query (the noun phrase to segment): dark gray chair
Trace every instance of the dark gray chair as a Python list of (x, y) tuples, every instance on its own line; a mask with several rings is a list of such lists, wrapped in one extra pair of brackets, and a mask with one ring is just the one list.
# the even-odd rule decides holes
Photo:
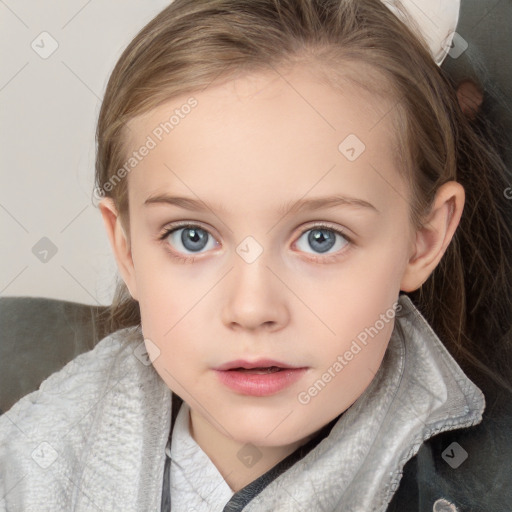
[(0, 414), (6, 411), (17, 401), (25, 395), (39, 388), (41, 382), (53, 373), (59, 370), (78, 355), (92, 349), (107, 333), (107, 307), (92, 306), (71, 302), (46, 298), (22, 297), (0, 297)]

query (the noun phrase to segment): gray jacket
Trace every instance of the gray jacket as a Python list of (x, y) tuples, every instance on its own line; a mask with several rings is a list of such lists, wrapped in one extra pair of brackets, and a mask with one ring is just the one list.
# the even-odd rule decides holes
[[(167, 506), (166, 448), (171, 425), (172, 393), (154, 369), (146, 354), (140, 328), (127, 328), (106, 337), (92, 350), (77, 357), (43, 382), (38, 390), (25, 396), (0, 418), (0, 511), (51, 512), (88, 511), (159, 512)], [(399, 486), (404, 466), (414, 456), (425, 441), (438, 433), (469, 427), (481, 422), (485, 404), (483, 393), (462, 371), (407, 296), (402, 295), (399, 300), (402, 307), (381, 367), (365, 392), (332, 426), (327, 435), (299, 457), (293, 454), (278, 472), (275, 468), (235, 494), (224, 511), (385, 511)], [(462, 447), (451, 446), (445, 455), (446, 464), (465, 463)]]

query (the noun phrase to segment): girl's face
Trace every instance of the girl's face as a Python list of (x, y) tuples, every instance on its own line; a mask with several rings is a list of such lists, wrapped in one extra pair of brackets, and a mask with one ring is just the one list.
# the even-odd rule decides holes
[[(130, 155), (138, 161), (128, 175), (132, 268), (124, 279), (140, 304), (143, 332), (154, 367), (168, 386), (191, 406), (192, 427), (202, 425), (238, 442), (264, 446), (283, 446), (303, 440), (348, 408), (364, 392), (378, 370), (393, 329), (394, 308), (414, 242), (414, 232), (409, 222), (410, 193), (397, 170), (392, 105), (348, 82), (341, 92), (317, 80), (307, 68), (299, 66), (289, 73), (256, 73), (194, 94), (181, 96), (130, 122)], [(217, 370), (221, 366), (242, 367), (240, 360), (260, 366), (286, 365), (297, 369), (268, 374)]]

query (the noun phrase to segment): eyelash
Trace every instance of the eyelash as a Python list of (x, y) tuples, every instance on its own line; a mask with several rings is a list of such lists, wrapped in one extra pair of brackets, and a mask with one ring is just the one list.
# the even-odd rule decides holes
[[(299, 239), (307, 232), (315, 229), (320, 230), (327, 230), (341, 236), (346, 240), (347, 244), (341, 251), (336, 254), (325, 256), (315, 256), (309, 255), (308, 259), (318, 263), (329, 263), (342, 257), (349, 248), (353, 245), (352, 238), (347, 236), (343, 231), (322, 223), (318, 223), (311, 226), (301, 232), (298, 238)], [(184, 256), (170, 249), (168, 245), (165, 241), (170, 234), (180, 229), (187, 228), (198, 228), (206, 232), (211, 236), (212, 236), (208, 230), (197, 224), (187, 223), (177, 224), (165, 229), (162, 233), (158, 235), (158, 241), (163, 242), (167, 251), (175, 260), (185, 263), (193, 263), (197, 258), (193, 256)]]

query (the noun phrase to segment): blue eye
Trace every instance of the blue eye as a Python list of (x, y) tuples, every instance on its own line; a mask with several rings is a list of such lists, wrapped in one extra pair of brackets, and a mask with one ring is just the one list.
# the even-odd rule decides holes
[[(186, 225), (176, 228), (167, 230), (160, 238), (163, 240), (169, 240), (170, 245), (174, 247), (181, 245), (185, 248), (185, 251), (190, 251), (193, 253), (197, 253), (207, 247), (209, 241), (215, 241), (214, 240), (210, 233), (196, 225)], [(180, 248), (178, 252), (182, 252)]]
[(341, 231), (325, 226), (315, 226), (315, 227), (304, 232), (297, 241), (297, 245), (301, 251), (308, 252), (305, 247), (301, 247), (300, 244), (301, 240), (305, 238), (308, 246), (312, 248), (316, 252), (312, 254), (323, 254), (331, 250), (334, 246), (336, 252), (344, 248), (349, 242), (349, 241)]
[[(172, 250), (166, 247), (173, 257), (177, 258), (183, 261), (193, 262), (195, 259), (193, 255), (209, 250), (219, 245), (218, 243), (208, 231), (197, 225), (191, 224), (187, 224), (167, 229), (157, 238), (174, 248)], [(341, 231), (325, 225), (317, 225), (302, 233), (296, 243), (301, 251), (308, 253), (308, 249), (304, 245), (304, 239), (309, 247), (313, 249), (312, 255), (316, 261), (323, 262), (327, 262), (337, 255), (335, 253), (345, 248), (351, 241)], [(334, 248), (334, 253), (330, 253), (323, 257), (317, 256), (328, 252)]]

